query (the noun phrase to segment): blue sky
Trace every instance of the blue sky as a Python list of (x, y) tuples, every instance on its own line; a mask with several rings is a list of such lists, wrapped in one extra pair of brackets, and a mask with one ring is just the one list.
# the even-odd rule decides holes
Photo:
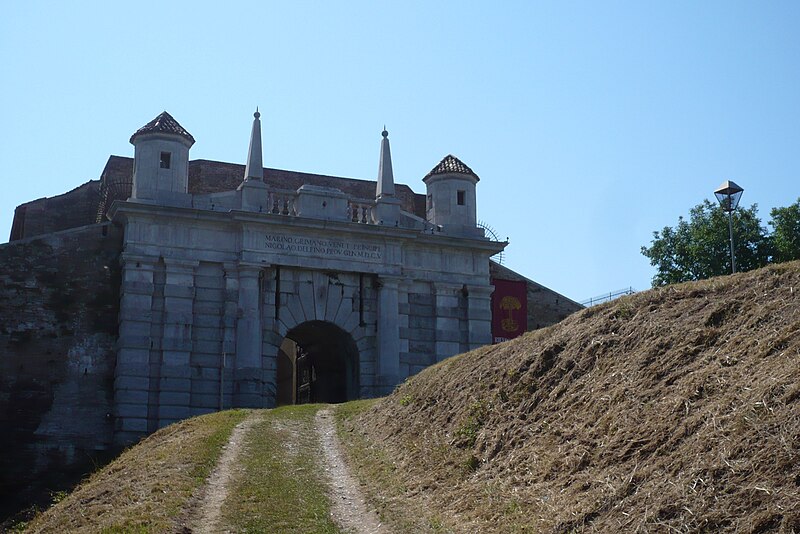
[(504, 264), (576, 301), (628, 286), (646, 290), (655, 271), (638, 249), (650, 243), (653, 231), (673, 224), (725, 180), (733, 180), (745, 188), (742, 204), (757, 203), (765, 225), (772, 207), (788, 205), (800, 197), (800, 2), (365, 2), (25, 2), (0, 4), (0, 94), (2, 98), (0, 240), (7, 241), (15, 205), (65, 192), (99, 175), (109, 155), (132, 156), (131, 133), (166, 109), (197, 138), (190, 158), (244, 163), (253, 109), (261, 108), (265, 166), (348, 177), (376, 179), (382, 125), (390, 131), (395, 179), (423, 193), (422, 177), (450, 152), (478, 173), (478, 216), (510, 241)]

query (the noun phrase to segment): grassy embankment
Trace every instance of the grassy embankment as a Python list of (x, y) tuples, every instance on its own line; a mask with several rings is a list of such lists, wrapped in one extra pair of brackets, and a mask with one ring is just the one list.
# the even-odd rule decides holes
[(204, 483), (217, 463), (234, 427), (251, 413), (257, 419), (245, 437), (228, 486), (228, 496), (222, 507), (220, 528), (236, 532), (335, 533), (339, 531), (330, 518), (330, 509), (321, 462), (320, 446), (314, 430), (314, 417), (321, 405), (306, 405), (259, 411), (243, 410), (226, 411), (190, 419), (160, 430), (125, 452), (107, 467), (94, 474), (63, 499), (27, 525), (18, 525), (18, 529), (26, 532), (147, 533), (182, 532), (197, 516)]
[[(358, 481), (368, 503), (377, 510), (380, 520), (395, 532), (404, 533), (433, 534), (454, 532), (445, 521), (443, 514), (434, 507), (430, 506), (424, 491), (413, 488), (403, 467), (395, 461), (393, 449), (373, 439), (361, 430), (362, 417), (384, 399), (380, 398), (348, 402), (337, 406), (334, 412), (337, 423), (337, 432), (344, 457), (352, 474)], [(461, 472), (468, 474), (471, 470), (469, 463), (470, 456), (463, 451), (440, 446), (434, 450), (421, 451), (414, 438), (405, 442), (411, 455), (424, 453), (430, 456), (425, 462), (451, 466), (456, 465), (462, 466)]]
[(192, 497), (203, 484), (213, 469), (235, 425), (244, 419), (248, 412), (243, 409), (211, 414), (183, 421), (160, 430), (126, 451), (109, 465), (91, 476), (62, 500), (25, 526), (25, 532), (47, 532), (136, 533), (165, 532), (175, 529), (191, 502)]
[(791, 534), (800, 530), (800, 261), (735, 275), (650, 290), (581, 311), (558, 324), (511, 341), (456, 356), (428, 368), (344, 422), (355, 469), (363, 480), (376, 479), (366, 487), (387, 519), (402, 510), (415, 510), (421, 526), (453, 532), (750, 532)]

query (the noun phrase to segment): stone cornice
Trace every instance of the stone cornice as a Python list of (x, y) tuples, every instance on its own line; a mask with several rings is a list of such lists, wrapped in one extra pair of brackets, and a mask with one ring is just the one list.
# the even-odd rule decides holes
[(416, 230), (386, 226), (339, 221), (331, 221), (312, 218), (294, 217), (235, 210), (225, 212), (182, 207), (163, 206), (149, 203), (115, 201), (109, 211), (109, 217), (115, 222), (121, 222), (131, 215), (137, 215), (174, 220), (201, 221), (216, 224), (242, 226), (250, 224), (308, 232), (319, 231), (343, 232), (371, 239), (390, 240), (405, 244), (417, 243), (422, 246), (470, 249), (494, 254), (504, 249), (507, 243), (439, 233), (432, 234)]

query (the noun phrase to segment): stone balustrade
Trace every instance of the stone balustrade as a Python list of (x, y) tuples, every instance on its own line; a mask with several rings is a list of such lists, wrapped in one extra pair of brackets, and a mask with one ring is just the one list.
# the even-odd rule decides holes
[(290, 190), (273, 189), (268, 191), (268, 213), (283, 215), (289, 215), (294, 216), (298, 215), (296, 207), (297, 201), (297, 192)]
[[(376, 200), (348, 197), (337, 189), (305, 186), (297, 190), (269, 188), (257, 192), (248, 209), (274, 215), (293, 216), (317, 219), (338, 220), (370, 225), (377, 224)], [(202, 195), (197, 195), (193, 200), (193, 207), (203, 209), (231, 209), (230, 202), (225, 199)]]
[(366, 224), (375, 224), (374, 216), (375, 204), (376, 202), (364, 199), (348, 199), (347, 213), (349, 221)]

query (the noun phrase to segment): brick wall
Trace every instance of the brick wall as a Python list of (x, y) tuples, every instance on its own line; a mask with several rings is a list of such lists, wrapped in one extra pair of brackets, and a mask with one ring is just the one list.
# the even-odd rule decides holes
[(37, 199), (21, 205), (16, 208), (9, 240), (12, 241), (91, 224), (95, 222), (100, 196), (100, 180), (95, 180), (86, 183), (69, 192), (54, 197)]
[[(13, 241), (90, 224), (98, 220), (103, 221), (114, 200), (126, 200), (131, 194), (133, 167), (133, 158), (110, 156), (99, 180), (90, 181), (62, 195), (34, 200), (21, 205), (16, 208), (9, 241)], [(336, 177), (275, 169), (264, 169), (264, 180), (270, 187), (295, 190), (304, 184), (309, 184), (337, 188), (353, 198), (374, 199), (376, 185), (375, 181)], [(204, 194), (235, 190), (241, 184), (244, 173), (244, 165), (204, 160), (189, 161), (189, 177), (188, 188), (190, 194)], [(425, 218), (425, 195), (416, 193), (406, 184), (396, 184), (396, 196), (401, 201), (403, 209)], [(107, 191), (101, 192), (101, 182)]]
[(72, 472), (81, 473), (91, 466), (90, 459), (107, 448), (112, 441), (113, 421), (107, 416), (112, 412), (115, 347), (117, 332), (121, 230), (105, 223), (0, 245), (0, 450), (0, 501), (5, 509), (34, 498), (37, 490), (56, 487), (65, 481), (52, 478)]

